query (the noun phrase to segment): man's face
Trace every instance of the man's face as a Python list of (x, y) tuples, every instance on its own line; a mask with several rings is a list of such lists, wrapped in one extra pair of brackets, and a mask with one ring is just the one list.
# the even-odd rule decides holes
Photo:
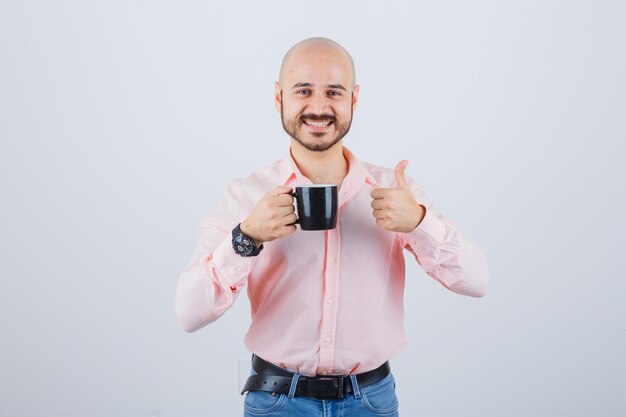
[(277, 108), (281, 113), (282, 124), (286, 132), (303, 147), (311, 151), (322, 152), (337, 144), (349, 131), (358, 94), (359, 86), (353, 87), (352, 70), (348, 60), (338, 51), (303, 51), (294, 54), (289, 61), (280, 86), (277, 82), (275, 99)]

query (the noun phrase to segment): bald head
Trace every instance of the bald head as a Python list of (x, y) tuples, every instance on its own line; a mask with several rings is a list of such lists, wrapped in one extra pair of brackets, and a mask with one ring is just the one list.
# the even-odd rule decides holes
[(297, 68), (313, 62), (331, 62), (335, 65), (342, 67), (348, 72), (350, 79), (349, 86), (354, 88), (356, 81), (354, 63), (352, 58), (348, 51), (339, 44), (331, 39), (320, 37), (313, 37), (302, 41), (296, 44), (289, 49), (282, 60), (279, 77), (279, 83), (282, 88), (286, 88), (285, 83), (290, 74), (294, 73)]

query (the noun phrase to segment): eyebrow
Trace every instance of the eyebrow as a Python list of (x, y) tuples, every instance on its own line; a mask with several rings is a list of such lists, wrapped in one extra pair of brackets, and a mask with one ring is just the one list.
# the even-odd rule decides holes
[[(314, 85), (313, 84), (305, 82), (297, 82), (292, 88), (307, 87), (311, 87)], [(346, 89), (343, 85), (339, 84), (330, 84), (325, 86), (328, 88), (336, 89), (340, 89), (346, 91), (348, 91)]]

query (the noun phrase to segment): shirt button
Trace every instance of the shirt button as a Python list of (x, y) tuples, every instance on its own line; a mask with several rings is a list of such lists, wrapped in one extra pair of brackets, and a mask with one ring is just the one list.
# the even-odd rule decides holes
[(330, 261), (332, 263), (336, 262), (335, 261), (335, 257), (333, 256), (331, 256)]
[(334, 299), (332, 298), (330, 298), (327, 300), (328, 304), (332, 304), (334, 303)]
[(415, 246), (417, 245), (417, 241), (414, 239), (413, 239), (411, 241), (410, 240), (411, 246)]
[(331, 342), (332, 338), (327, 336), (324, 340), (327, 342)]

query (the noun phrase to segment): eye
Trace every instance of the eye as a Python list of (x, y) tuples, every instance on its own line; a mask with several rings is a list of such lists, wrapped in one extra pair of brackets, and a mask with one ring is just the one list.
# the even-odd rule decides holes
[(328, 95), (331, 96), (341, 96), (341, 93), (338, 91), (332, 90), (328, 92)]
[(305, 95), (311, 94), (311, 90), (307, 89), (300, 89), (302, 90), (298, 90), (297, 89), (296, 94)]

